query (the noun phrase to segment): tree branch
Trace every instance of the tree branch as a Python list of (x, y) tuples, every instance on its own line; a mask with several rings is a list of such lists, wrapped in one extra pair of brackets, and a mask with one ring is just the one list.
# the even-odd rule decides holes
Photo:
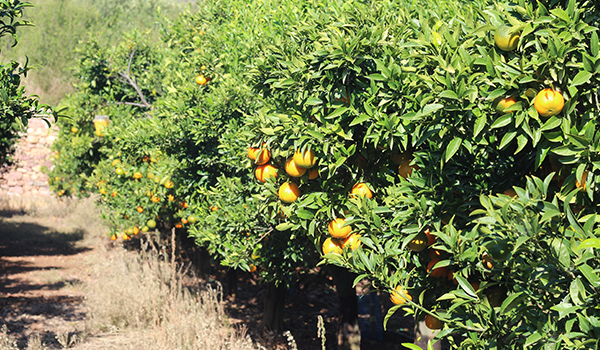
[(135, 53), (135, 49), (133, 49), (130, 54), (126, 73), (122, 71), (118, 73), (125, 81), (124, 82), (128, 84), (134, 88), (138, 95), (142, 103), (122, 102), (122, 104), (126, 104), (141, 107), (147, 108), (151, 108), (152, 106), (147, 100), (139, 88), (135, 80), (135, 77), (132, 77), (130, 71), (133, 57)]

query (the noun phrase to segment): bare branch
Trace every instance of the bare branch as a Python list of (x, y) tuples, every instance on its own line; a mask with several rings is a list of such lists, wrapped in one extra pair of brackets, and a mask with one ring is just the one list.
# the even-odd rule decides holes
[(139, 88), (135, 80), (135, 77), (132, 78), (130, 71), (133, 57), (135, 53), (135, 49), (133, 49), (130, 54), (127, 70), (126, 72), (121, 72), (117, 73), (125, 80), (123, 82), (127, 83), (134, 88), (140, 98), (142, 103), (121, 102), (124, 104), (127, 104), (135, 106), (147, 108), (151, 108), (152, 106), (147, 100)]

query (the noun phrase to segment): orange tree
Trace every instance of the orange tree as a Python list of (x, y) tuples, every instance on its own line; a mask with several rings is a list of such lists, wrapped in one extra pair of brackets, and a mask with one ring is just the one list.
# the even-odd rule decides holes
[[(25, 87), (21, 86), (21, 80), (27, 73), (30, 68), (26, 64), (22, 67), (17, 61), (12, 61), (1, 65), (0, 72), (0, 94), (2, 98), (0, 102), (0, 164), (4, 164), (10, 161), (10, 156), (14, 150), (12, 147), (18, 136), (18, 132), (22, 130), (27, 124), (29, 119), (40, 113), (54, 114), (51, 108), (46, 105), (40, 104), (36, 96), (27, 96), (25, 92)], [(30, 25), (30, 23), (22, 19), (24, 9), (33, 5), (27, 2), (12, 0), (0, 2), (0, 16), (1, 18), (0, 37), (9, 36), (14, 40), (13, 46), (17, 44), (17, 28)]]
[[(433, 328), (443, 328), (437, 338), (447, 338), (455, 348), (594, 348), (598, 346), (598, 259), (593, 250), (598, 248), (598, 181), (600, 177), (598, 121), (598, 8), (594, 1), (515, 2), (477, 1), (466, 4), (454, 2), (414, 2), (401, 7), (386, 1), (367, 5), (356, 2), (331, 4), (336, 20), (316, 8), (306, 20), (287, 30), (283, 44), (263, 47), (254, 69), (255, 86), (266, 97), (265, 107), (248, 122), (254, 134), (252, 146), (265, 145), (280, 175), (265, 185), (264, 194), (272, 211), (282, 206), (275, 190), (287, 180), (299, 185), (300, 197), (282, 209), (286, 219), (276, 228), (295, 231), (312, 240), (317, 251), (331, 236), (343, 248), (345, 233), (327, 229), (332, 220), (342, 219), (362, 244), (337, 250), (328, 245), (323, 261), (348, 268), (384, 291), (405, 290), (408, 296), (401, 298), (394, 294), (389, 315), (402, 307)], [(314, 151), (319, 178), (285, 176), (284, 165), (297, 152)], [(365, 183), (374, 194), (373, 199), (350, 193), (357, 183)]]
[[(248, 83), (247, 66), (257, 42), (266, 43), (270, 38), (260, 33), (269, 28), (256, 14), (263, 10), (266, 17), (285, 19), (293, 15), (297, 3), (288, 2), (289, 11), (279, 11), (279, 6), (264, 6), (233, 2), (226, 5), (212, 2), (195, 13), (184, 13), (173, 23), (164, 23), (161, 43), (151, 44), (133, 32), (114, 48), (101, 47), (92, 41), (81, 47), (78, 92), (66, 100), (72, 118), (62, 124), (59, 139), (55, 146), (57, 159), (50, 173), (51, 185), (58, 194), (81, 194), (88, 191), (99, 193), (104, 215), (112, 224), (110, 237), (128, 239), (140, 231), (158, 229), (163, 232), (175, 227), (184, 241), (188, 234), (199, 245), (205, 247), (223, 265), (250, 271), (257, 265), (262, 279), (278, 287), (278, 294), (307, 265), (311, 266), (312, 249), (301, 249), (309, 241), (295, 240), (293, 231), (269, 238), (272, 227), (265, 224), (265, 217), (281, 214), (256, 215), (262, 200), (246, 169), (251, 165), (246, 155), (249, 133), (243, 122), (245, 116), (255, 111), (261, 100)], [(96, 115), (109, 115), (111, 122), (101, 133), (97, 134), (92, 123)], [(281, 320), (265, 320), (271, 325)]]

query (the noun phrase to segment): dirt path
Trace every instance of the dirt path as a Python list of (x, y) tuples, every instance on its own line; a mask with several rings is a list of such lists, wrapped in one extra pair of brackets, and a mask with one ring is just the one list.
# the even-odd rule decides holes
[(11, 336), (17, 339), (19, 348), (24, 348), (27, 344), (27, 340), (38, 338), (50, 348), (63, 348), (85, 329), (85, 312), (82, 305), (83, 294), (79, 287), (82, 281), (90, 277), (85, 267), (86, 256), (90, 255), (93, 248), (84, 240), (85, 236), (83, 229), (75, 227), (64, 218), (55, 216), (45, 217), (37, 217), (10, 210), (0, 211), (0, 323), (6, 325)]

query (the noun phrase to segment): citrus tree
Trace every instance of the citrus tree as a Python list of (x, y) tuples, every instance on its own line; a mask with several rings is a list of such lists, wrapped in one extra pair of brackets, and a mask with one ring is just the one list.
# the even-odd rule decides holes
[[(598, 234), (597, 199), (598, 161), (597, 105), (598, 11), (595, 2), (516, 2), (476, 1), (467, 5), (450, 2), (415, 2), (401, 7), (385, 2), (366, 5), (350, 2), (335, 5), (336, 21), (317, 9), (309, 19), (287, 31), (285, 45), (263, 47), (263, 57), (256, 61), (255, 85), (271, 102), (249, 122), (255, 135), (252, 147), (264, 143), (281, 175), (266, 185), (264, 192), (274, 209), (284, 201), (274, 189), (289, 182), (296, 184), (296, 199), (284, 209), (287, 219), (276, 227), (302, 231), (324, 255), (325, 262), (343, 266), (372, 281), (374, 286), (389, 292), (395, 305), (389, 314), (402, 307), (434, 329), (442, 329), (437, 338), (448, 338), (456, 348), (557, 347), (595, 348), (596, 344), (598, 265), (592, 246)], [(318, 170), (319, 177), (313, 181), (307, 174), (297, 177), (284, 166), (298, 155), (316, 159), (299, 167)]]
[[(18, 132), (23, 130), (29, 119), (39, 114), (54, 115), (52, 109), (46, 105), (40, 104), (36, 96), (28, 96), (25, 91), (25, 87), (21, 85), (21, 80), (30, 69), (26, 63), (22, 66), (17, 61), (12, 61), (0, 66), (0, 94), (2, 98), (0, 102), (0, 164), (4, 164), (10, 161), (10, 155), (13, 151), (12, 147), (18, 136)], [(22, 19), (24, 9), (33, 6), (29, 3), (13, 0), (0, 2), (0, 14), (1, 20), (0, 37), (11, 36), (13, 40), (13, 46), (17, 44), (17, 28), (30, 25), (30, 23)]]

